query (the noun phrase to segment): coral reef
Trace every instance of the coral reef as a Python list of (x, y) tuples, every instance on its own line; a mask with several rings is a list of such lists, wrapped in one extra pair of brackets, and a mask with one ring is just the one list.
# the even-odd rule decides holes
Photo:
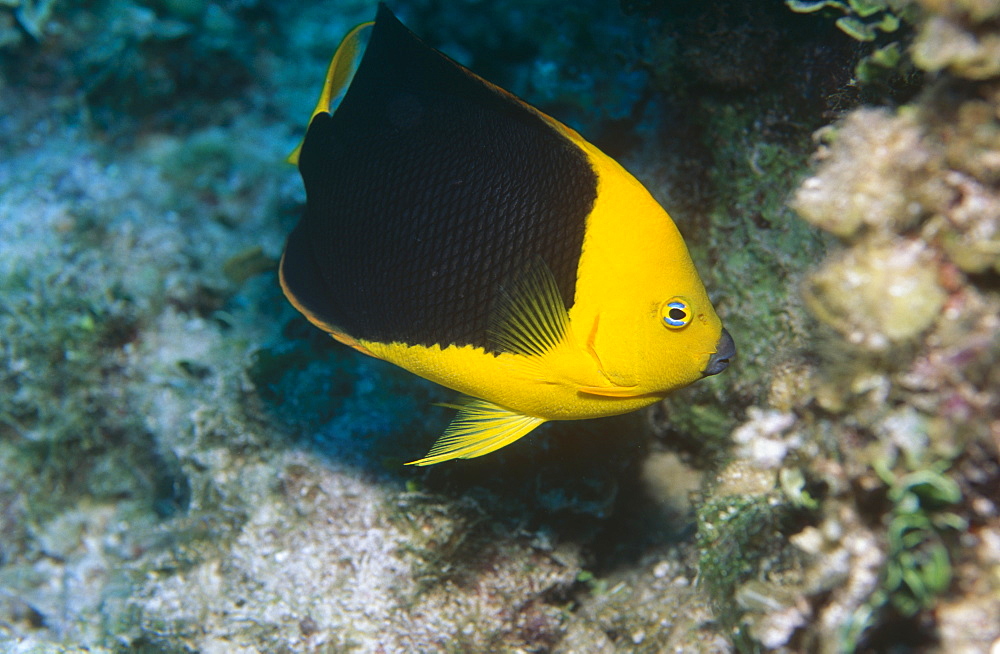
[(304, 200), (298, 177), (282, 160), (295, 144), (338, 36), (373, 13), (372, 1), (281, 3), (259, 0), (99, 0), (88, 3), (6, 0), (0, 14), (0, 402), (0, 649), (15, 651), (505, 651), (574, 652), (880, 651), (910, 646), (928, 651), (982, 652), (1000, 646), (1000, 81), (996, 3), (982, 0), (857, 1), (777, 3), (632, 1), (561, 3), (526, 0), (397, 3), (392, 7), (429, 42), (582, 130), (644, 180), (677, 220), (740, 352), (730, 374), (698, 383), (643, 414), (552, 426), (490, 457), (415, 471), (400, 464), (424, 451), (446, 423), (448, 392), (338, 346), (298, 317), (279, 294), (273, 267)]
[[(997, 292), (995, 233), (1000, 223), (995, 169), (1000, 143), (994, 137), (999, 124), (996, 77), (977, 62), (996, 35), (988, 12), (958, 3), (927, 3), (920, 8), (913, 51), (914, 63), (930, 72), (949, 71), (933, 79), (915, 100), (899, 108), (859, 108), (821, 133), (816, 172), (803, 182), (790, 203), (805, 220), (839, 237), (842, 242), (801, 285), (806, 305), (818, 321), (813, 368), (785, 408), (754, 412), (733, 435), (740, 447), (722, 479), (754, 460), (756, 470), (771, 470), (769, 482), (750, 484), (745, 472), (726, 521), (737, 525), (727, 538), (753, 536), (739, 523), (742, 515), (759, 516), (761, 501), (778, 523), (796, 506), (800, 512), (766, 548), (750, 547), (749, 571), (742, 575), (718, 553), (707, 550), (701, 572), (722, 569), (732, 576), (706, 580), (720, 590), (718, 609), (736, 628), (745, 645), (833, 652), (935, 642), (943, 651), (986, 651), (1000, 641), (1000, 629), (991, 621), (1000, 609), (995, 543), (999, 527), (997, 506), (1000, 399), (996, 369), (1000, 348), (1000, 297)], [(702, 538), (719, 543), (719, 497), (733, 497), (721, 479), (700, 510)], [(744, 602), (746, 588), (768, 599), (755, 604)], [(957, 32), (950, 39), (941, 35), (944, 23)]]

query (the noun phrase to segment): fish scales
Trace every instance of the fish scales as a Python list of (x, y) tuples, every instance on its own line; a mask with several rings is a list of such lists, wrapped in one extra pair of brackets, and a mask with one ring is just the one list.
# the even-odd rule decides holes
[[(578, 252), (583, 238), (584, 221), (596, 193), (596, 180), (584, 156), (558, 144), (560, 138), (543, 120), (484, 86), (472, 101), (472, 111), (448, 101), (468, 80), (452, 63), (418, 42), (397, 23), (375, 31), (352, 84), (333, 117), (317, 116), (306, 135), (300, 162), (309, 199), (325, 210), (306, 215), (310, 241), (324, 245), (318, 256), (329, 261), (324, 276), (340, 307), (329, 319), (357, 338), (444, 347), (453, 344), (490, 348), (486, 332), (492, 296), (499, 283), (538, 256), (545, 260), (556, 276), (568, 307), (572, 302)], [(408, 114), (403, 126), (391, 117), (401, 104)], [(371, 186), (358, 181), (382, 177), (387, 183)], [(579, 180), (553, 188), (548, 179)]]

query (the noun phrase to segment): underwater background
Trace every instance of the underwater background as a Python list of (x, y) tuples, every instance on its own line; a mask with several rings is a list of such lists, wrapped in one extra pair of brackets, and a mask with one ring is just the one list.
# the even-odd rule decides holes
[(697, 383), (644, 412), (610, 419), (552, 424), (489, 457), (416, 469), (401, 464), (423, 454), (448, 422), (451, 392), (333, 342), (298, 315), (277, 287), (276, 262), (306, 199), (297, 170), (284, 159), (300, 140), (332, 54), (346, 30), (375, 16), (368, 0), (0, 0), (0, 650), (22, 652), (703, 652), (1000, 651), (1000, 4), (995, 0), (492, 0), (397, 0), (390, 8), (428, 43), (576, 129), (638, 176), (676, 220), (740, 354), (726, 373)]

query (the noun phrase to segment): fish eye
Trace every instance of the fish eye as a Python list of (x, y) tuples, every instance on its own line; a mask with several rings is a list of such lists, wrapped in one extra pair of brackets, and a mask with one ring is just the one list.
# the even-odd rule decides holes
[(661, 316), (666, 327), (674, 330), (683, 328), (691, 322), (692, 312), (689, 304), (684, 298), (678, 297), (674, 297), (663, 304), (661, 308)]

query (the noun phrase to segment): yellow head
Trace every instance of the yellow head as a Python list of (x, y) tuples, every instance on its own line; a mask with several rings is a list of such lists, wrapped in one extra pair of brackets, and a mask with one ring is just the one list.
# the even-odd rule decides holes
[(736, 351), (712, 305), (681, 235), (667, 213), (631, 175), (588, 143), (588, 154), (599, 176), (599, 190), (594, 209), (590, 216), (578, 273), (576, 301), (570, 312), (575, 337), (599, 362), (600, 369), (613, 385), (632, 389), (628, 396), (663, 395), (708, 375), (721, 372)]

